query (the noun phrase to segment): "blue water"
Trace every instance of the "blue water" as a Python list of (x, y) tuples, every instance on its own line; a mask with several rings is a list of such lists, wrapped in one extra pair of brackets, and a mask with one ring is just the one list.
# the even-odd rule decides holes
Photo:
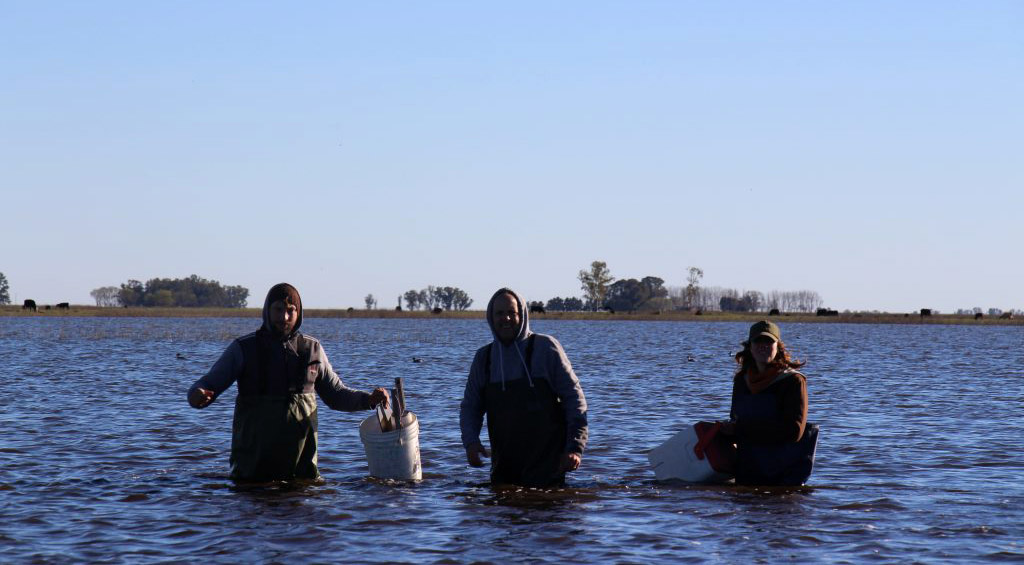
[(146, 562), (187, 561), (376, 562), (782, 562), (955, 562), (1024, 561), (1024, 327), (782, 324), (783, 338), (797, 357), (806, 360), (811, 419), (822, 426), (815, 469), (808, 488), (772, 491), (728, 486), (658, 485), (647, 467), (646, 451), (693, 421), (727, 416), (734, 353), (747, 328), (743, 323), (533, 321), (534, 329), (558, 337), (572, 361), (590, 403), (590, 442), (581, 467), (562, 491), (495, 492), (487, 486), (487, 471), (466, 467), (458, 433), (458, 407), (473, 351), (490, 338), (484, 321), (306, 319), (303, 330), (321, 339), (336, 370), (349, 386), (366, 389), (404, 377), (409, 408), (419, 416), (424, 480), (416, 484), (392, 484), (369, 479), (357, 428), (365, 413), (337, 413), (320, 406), (320, 463), (325, 483), (240, 490), (226, 479), (234, 388), (204, 411), (186, 405), (185, 389), (209, 368), (232, 338), (255, 329), (253, 319), (0, 318), (0, 559), (4, 562)]

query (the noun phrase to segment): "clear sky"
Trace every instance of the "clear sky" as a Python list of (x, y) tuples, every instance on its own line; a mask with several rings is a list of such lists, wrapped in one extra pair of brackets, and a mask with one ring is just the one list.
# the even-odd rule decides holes
[(581, 294), (576, 274), (595, 260), (605, 260), (616, 278), (662, 277), (668, 285), (684, 285), (688, 265), (704, 269), (704, 284), (748, 290), (816, 290), (830, 308), (899, 311), (977, 307), (1024, 308), (1024, 1), (828, 2), (306, 2), (3, 2), (0, 6), (0, 262), (14, 299), (90, 304), (90, 290), (139, 278), (199, 276), (249, 288), (254, 306), (276, 281), (296, 284), (307, 307), (361, 307), (368, 292), (390, 309), (401, 292), (433, 285), (462, 287), (481, 309), (494, 289), (507, 284), (532, 301)]

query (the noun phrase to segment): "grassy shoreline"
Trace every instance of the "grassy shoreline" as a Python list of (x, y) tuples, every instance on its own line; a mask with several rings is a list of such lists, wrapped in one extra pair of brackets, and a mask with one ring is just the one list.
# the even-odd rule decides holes
[[(752, 322), (766, 318), (789, 323), (831, 323), (988, 325), (1013, 326), (1024, 325), (1024, 317), (1001, 319), (989, 316), (976, 320), (973, 315), (941, 314), (921, 317), (917, 314), (899, 313), (874, 313), (864, 312), (825, 316), (802, 313), (786, 313), (770, 317), (765, 313), (706, 312), (701, 315), (679, 311), (665, 312), (610, 313), (602, 312), (554, 312), (543, 314), (531, 314), (531, 318), (543, 320), (648, 321), (741, 322)], [(21, 306), (0, 306), (0, 317), (111, 317), (238, 318), (260, 318), (261, 310), (257, 308), (234, 309), (220, 308), (125, 308), (72, 305), (66, 310), (40, 309), (36, 312), (22, 310)], [(337, 318), (482, 319), (484, 314), (482, 310), (446, 311), (439, 314), (421, 311), (323, 309), (305, 309), (305, 318)]]

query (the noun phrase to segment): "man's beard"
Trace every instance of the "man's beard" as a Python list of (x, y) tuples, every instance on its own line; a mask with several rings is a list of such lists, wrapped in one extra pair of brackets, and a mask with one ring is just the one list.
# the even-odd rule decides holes
[(271, 324), (271, 328), (276, 336), (281, 337), (285, 337), (293, 333), (294, 329), (294, 324)]

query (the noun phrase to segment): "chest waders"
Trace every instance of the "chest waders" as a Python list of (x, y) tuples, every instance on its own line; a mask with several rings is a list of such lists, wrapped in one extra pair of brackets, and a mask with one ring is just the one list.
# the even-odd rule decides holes
[[(546, 487), (564, 484), (565, 473), (559, 469), (566, 442), (566, 422), (561, 402), (545, 378), (533, 379), (531, 388), (529, 377), (507, 381), (502, 391), (502, 383), (488, 382), (483, 397), (492, 454), (491, 469), (491, 484), (512, 484), (530, 487)], [(532, 371), (532, 358), (535, 335), (531, 335), (527, 341), (525, 363)], [(488, 347), (485, 354), (486, 374), (490, 375), (492, 348)]]
[[(258, 331), (253, 337), (241, 340), (244, 362), (243, 376), (238, 380), (238, 394), (234, 411), (231, 456), (231, 479), (259, 481), (319, 478), (317, 463), (317, 405), (314, 393), (305, 391), (305, 384), (310, 377), (310, 350), (305, 340), (299, 337), (295, 352), (285, 348), (279, 343)], [(273, 355), (273, 348), (280, 348), (284, 355)]]
[[(811, 474), (818, 435), (818, 426), (809, 422), (805, 426), (804, 433), (799, 441), (784, 443), (766, 443), (738, 442), (736, 458), (736, 484), (770, 486), (798, 486), (804, 484)], [(734, 408), (737, 420), (778, 419), (780, 415), (778, 390), (776, 386), (783, 379), (779, 379), (765, 390), (757, 394), (737, 396)]]

